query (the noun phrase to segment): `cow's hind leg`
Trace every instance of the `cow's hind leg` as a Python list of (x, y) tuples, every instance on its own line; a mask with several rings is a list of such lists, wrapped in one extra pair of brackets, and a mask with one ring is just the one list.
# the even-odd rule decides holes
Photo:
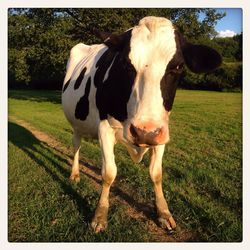
[(151, 154), (150, 171), (150, 175), (154, 185), (155, 197), (156, 206), (157, 210), (158, 217), (158, 221), (161, 227), (171, 231), (173, 229), (177, 226), (169, 210), (168, 205), (164, 197), (163, 191), (162, 188), (162, 159), (164, 151), (165, 145), (160, 145), (151, 149)]
[(116, 177), (117, 171), (114, 155), (115, 135), (114, 131), (110, 126), (106, 119), (100, 123), (99, 130), (99, 140), (102, 152), (102, 159), (103, 163), (102, 168), (102, 176), (103, 182), (101, 195), (91, 225), (95, 232), (97, 233), (104, 230), (107, 226), (107, 222), (109, 203), (109, 193), (111, 185)]
[(80, 181), (79, 163), (79, 153), (81, 145), (81, 136), (75, 131), (74, 130), (73, 136), (72, 143), (73, 141), (74, 153), (74, 158), (72, 168), (70, 179), (73, 181), (78, 182)]

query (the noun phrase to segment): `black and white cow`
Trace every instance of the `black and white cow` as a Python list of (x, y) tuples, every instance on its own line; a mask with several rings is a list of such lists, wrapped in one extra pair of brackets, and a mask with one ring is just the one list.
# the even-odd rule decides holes
[(65, 115), (73, 128), (74, 159), (71, 176), (72, 181), (80, 181), (79, 168), (79, 153), (81, 137), (88, 136), (99, 138), (103, 161), (102, 170), (103, 187), (98, 205), (91, 225), (96, 233), (106, 228), (109, 203), (109, 191), (117, 173), (114, 154), (114, 145), (119, 142), (125, 145), (132, 159), (136, 162), (140, 162), (145, 154), (149, 149), (151, 156), (149, 170), (154, 186), (157, 211), (160, 225), (167, 229), (175, 228), (176, 224), (170, 212), (162, 191), (162, 159), (165, 145), (169, 140), (169, 118), (175, 95), (179, 77), (182, 72), (185, 63), (190, 70), (197, 73), (211, 71), (220, 65), (221, 57), (216, 51), (209, 47), (202, 45), (194, 45), (186, 41), (170, 21), (165, 18), (149, 16), (142, 19), (138, 25), (119, 35), (95, 31), (104, 41), (103, 43), (89, 46), (81, 43), (72, 48), (68, 62), (62, 93), (62, 104)]

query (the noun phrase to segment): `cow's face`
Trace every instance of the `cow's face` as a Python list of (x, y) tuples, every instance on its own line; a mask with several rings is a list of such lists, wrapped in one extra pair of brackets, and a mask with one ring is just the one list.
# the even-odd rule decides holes
[[(118, 54), (119, 60), (124, 66), (119, 66), (115, 72), (119, 72), (118, 77), (127, 78), (130, 89), (126, 105), (126, 119), (124, 119), (124, 137), (130, 142), (140, 147), (162, 144), (169, 142), (169, 118), (175, 96), (178, 80), (182, 72), (184, 63), (194, 72), (206, 72), (218, 67), (221, 62), (221, 57), (216, 51), (206, 46), (189, 44), (174, 27), (170, 21), (164, 18), (154, 17), (146, 17), (141, 20), (138, 25), (131, 30), (119, 36), (110, 35), (106, 42), (109, 47), (116, 50)], [(119, 79), (117, 79), (117, 85), (119, 85)]]

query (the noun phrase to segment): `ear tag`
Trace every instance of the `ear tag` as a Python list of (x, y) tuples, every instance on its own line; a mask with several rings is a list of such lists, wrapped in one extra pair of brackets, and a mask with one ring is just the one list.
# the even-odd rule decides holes
[(103, 41), (106, 42), (111, 39), (110, 38), (110, 37), (108, 37)]

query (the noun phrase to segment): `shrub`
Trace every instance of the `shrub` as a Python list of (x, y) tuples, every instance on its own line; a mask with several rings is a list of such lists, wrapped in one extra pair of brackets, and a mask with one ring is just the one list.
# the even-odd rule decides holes
[(8, 58), (9, 58), (8, 63), (8, 76), (9, 86), (18, 88), (20, 86), (24, 86), (29, 84), (31, 79), (29, 73), (29, 67), (26, 62), (26, 56), (27, 54), (25, 48), (24, 50), (20, 50), (16, 49), (12, 48), (14, 49), (9, 49)]
[(184, 72), (179, 86), (183, 88), (192, 89), (215, 90), (219, 91), (228, 90), (234, 90), (232, 89), (242, 90), (242, 63), (240, 62), (236, 62), (234, 63), (223, 63), (222, 66), (213, 72), (210, 73), (196, 74), (193, 73), (187, 69), (186, 68)]

